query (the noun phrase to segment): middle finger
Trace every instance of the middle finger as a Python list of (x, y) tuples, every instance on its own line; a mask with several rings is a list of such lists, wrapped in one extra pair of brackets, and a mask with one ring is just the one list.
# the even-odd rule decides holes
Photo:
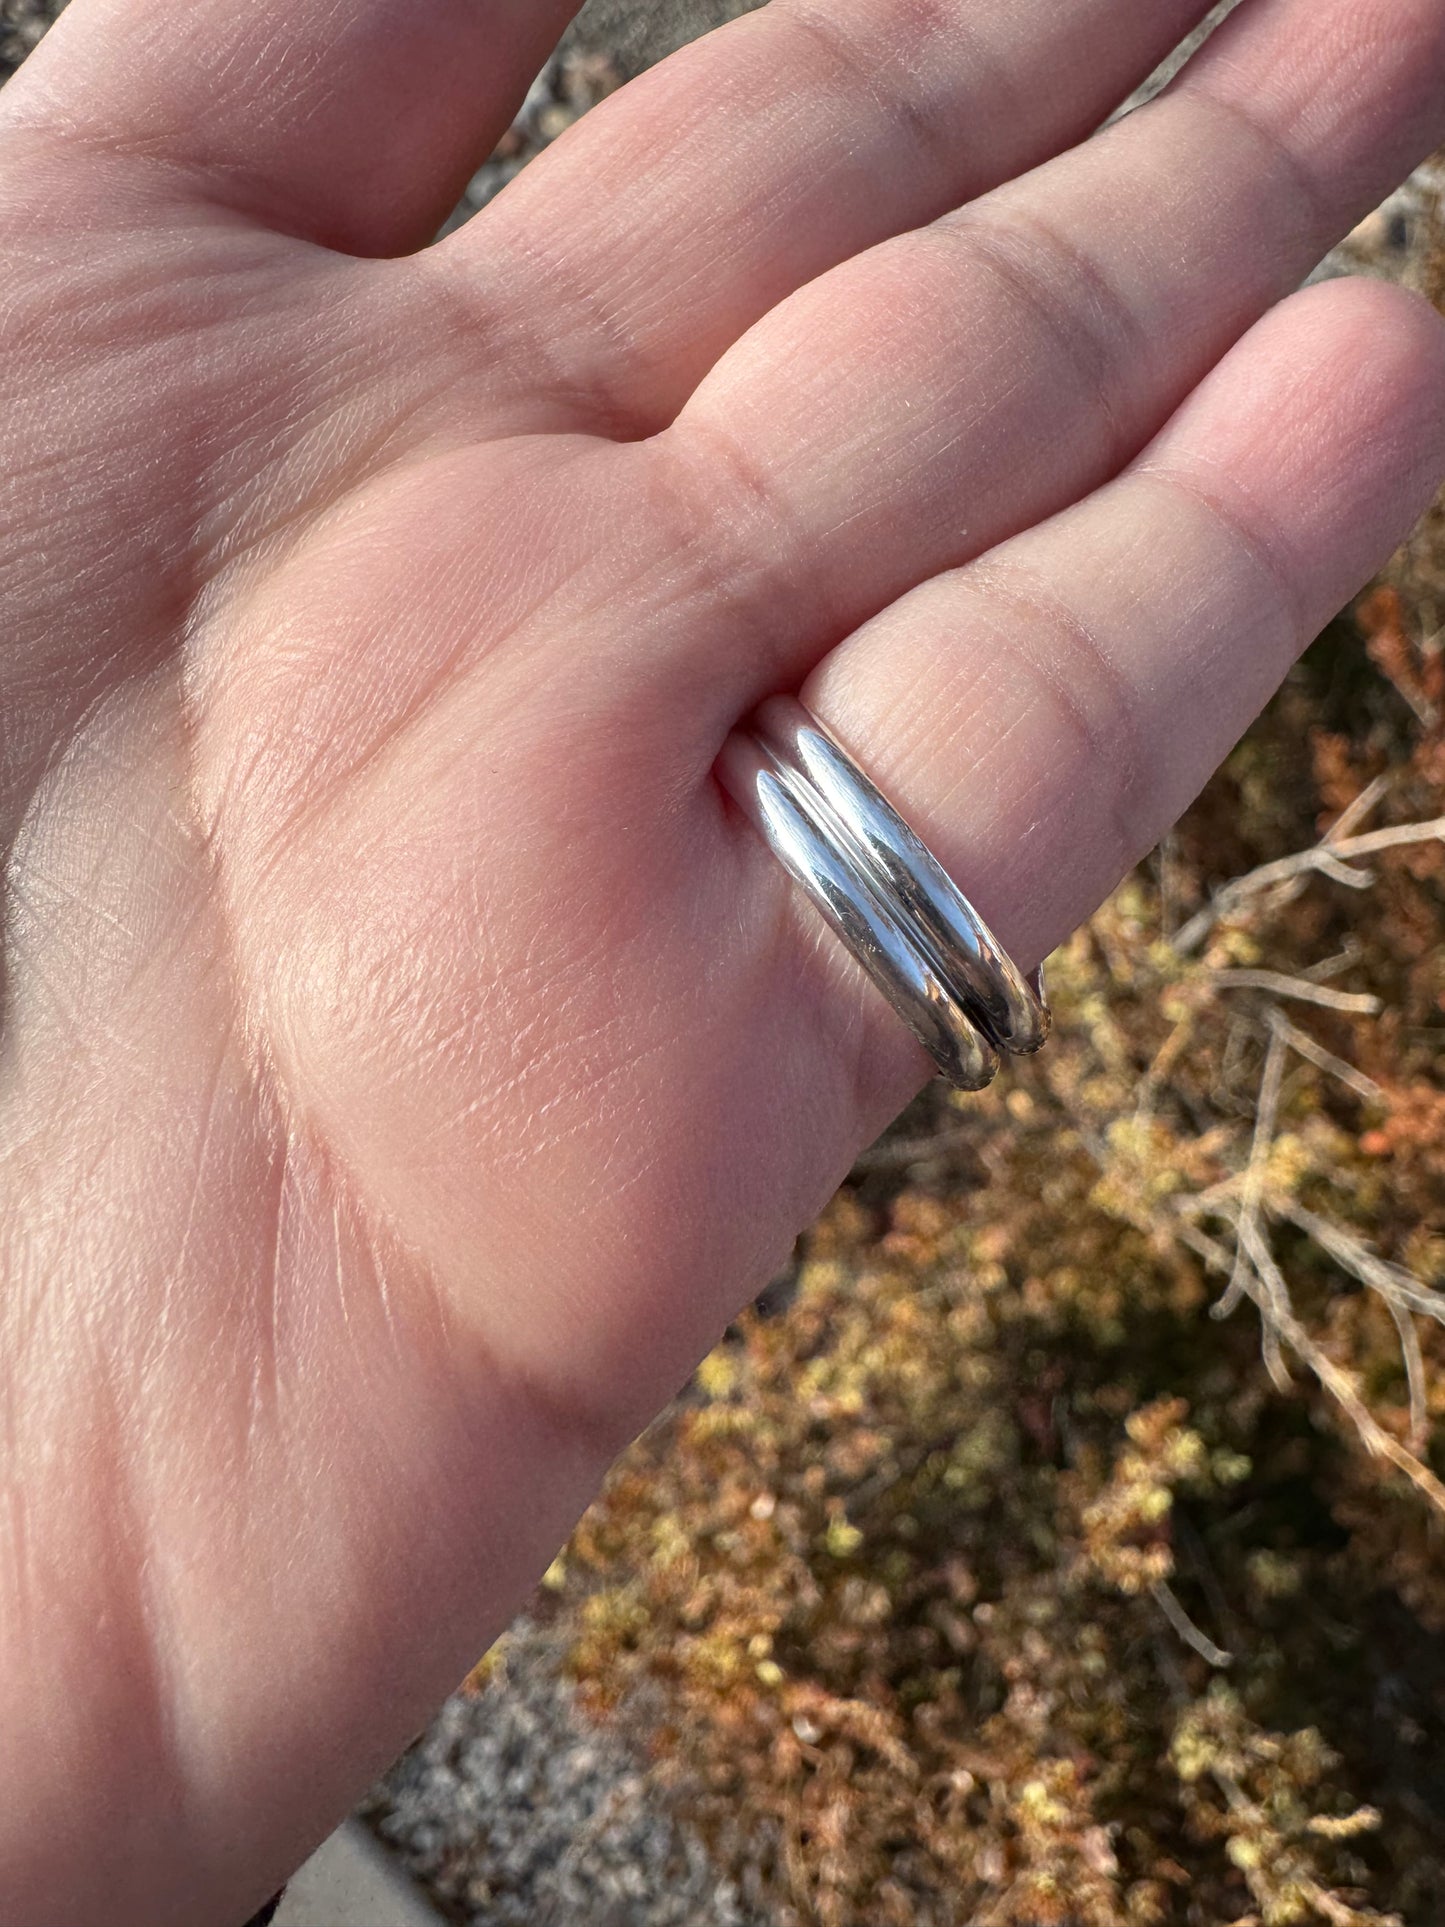
[[(421, 259), (424, 272), (441, 271), (473, 300), (479, 282), (504, 288), (546, 332), (545, 359), (564, 398), (590, 397), (589, 413), (639, 433), (668, 422), (699, 379), (746, 328), (796, 288), (886, 237), (929, 220), (1086, 135), (1205, 12), (1210, 0), (1014, 0), (975, 7), (955, 0), (774, 0), (769, 5), (690, 46), (607, 101), (527, 170), (484, 215)], [(518, 358), (532, 397), (537, 355)]]
[[(694, 635), (711, 670), (735, 648), (742, 597), (751, 644), (727, 676), (709, 677), (723, 728), (750, 697), (795, 684), (832, 643), (916, 582), (960, 564), (1066, 505), (1117, 472), (1257, 317), (1301, 280), (1331, 244), (1445, 135), (1445, 11), (1436, 0), (1260, 0), (1233, 18), (1168, 94), (1089, 143), (945, 221), (885, 244), (829, 274), (776, 309), (724, 358), (671, 427), (644, 451), (660, 464), (716, 594), (716, 618)], [(698, 648), (676, 673), (698, 675)]]

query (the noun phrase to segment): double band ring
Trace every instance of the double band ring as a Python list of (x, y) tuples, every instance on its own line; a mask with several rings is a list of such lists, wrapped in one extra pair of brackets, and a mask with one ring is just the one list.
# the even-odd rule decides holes
[(1002, 1052), (1031, 1054), (1044, 1044), (1051, 1024), (1040, 971), (1026, 979), (927, 847), (825, 728), (795, 698), (779, 697), (764, 703), (745, 729), (730, 736), (718, 764), (721, 781), (788, 871), (935, 1062), (940, 1074), (960, 1090), (984, 1089), (997, 1073)]

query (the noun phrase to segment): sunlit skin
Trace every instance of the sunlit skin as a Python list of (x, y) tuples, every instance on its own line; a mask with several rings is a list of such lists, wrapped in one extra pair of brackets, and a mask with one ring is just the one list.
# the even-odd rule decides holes
[(761, 695), (799, 687), (950, 865), (1025, 968), (1066, 934), (1177, 816), (1307, 642), (1403, 537), (1445, 469), (1445, 335), (1430, 309), (1388, 288), (1336, 283), (1286, 299), (1328, 246), (1445, 135), (1445, 7), (1437, 0), (1250, 0), (1168, 96), (1075, 148), (1204, 10), (1202, 0), (777, 0), (608, 100), (464, 231), (425, 246), (564, 23), (544, 0), (78, 0), (0, 100), (0, 803), (6, 850), (0, 1229), (0, 1917), (11, 1927), (241, 1922), (307, 1854), (515, 1612), (615, 1454), (679, 1383), (928, 1069), (914, 1043), (803, 906), (712, 775), (724, 736)]

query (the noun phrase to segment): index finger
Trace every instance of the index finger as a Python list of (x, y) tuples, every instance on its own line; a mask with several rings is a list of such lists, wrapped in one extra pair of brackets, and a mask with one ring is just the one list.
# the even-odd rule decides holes
[(299, 0), (75, 0), (0, 99), (0, 129), (25, 127), (153, 177), (158, 163), (183, 186), (288, 232), (364, 256), (404, 252), (429, 239), (501, 132), (573, 9), (571, 0)]

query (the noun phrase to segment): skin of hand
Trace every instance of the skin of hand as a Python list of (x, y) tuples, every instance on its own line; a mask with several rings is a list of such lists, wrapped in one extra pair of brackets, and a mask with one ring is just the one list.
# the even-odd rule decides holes
[(1404, 535), (1445, 470), (1445, 349), (1437, 316), (1394, 290), (1340, 282), (1291, 296), (1319, 256), (1445, 135), (1445, 8), (1436, 0), (1248, 0), (1162, 99), (1084, 140), (1206, 10), (1200, 0), (775, 0), (622, 90), (447, 242), (425, 245), (565, 23), (544, 0), (77, 0), (0, 100), (0, 807), (6, 855), (0, 1165), (0, 1914), (10, 1927), (240, 1921), (302, 1860), (510, 1618), (619, 1449), (671, 1393), (927, 1070), (914, 1044), (817, 923), (714, 780), (719, 745), (759, 697), (798, 687), (945, 859), (1025, 968), (1065, 935), (1177, 816), (1307, 642)]

